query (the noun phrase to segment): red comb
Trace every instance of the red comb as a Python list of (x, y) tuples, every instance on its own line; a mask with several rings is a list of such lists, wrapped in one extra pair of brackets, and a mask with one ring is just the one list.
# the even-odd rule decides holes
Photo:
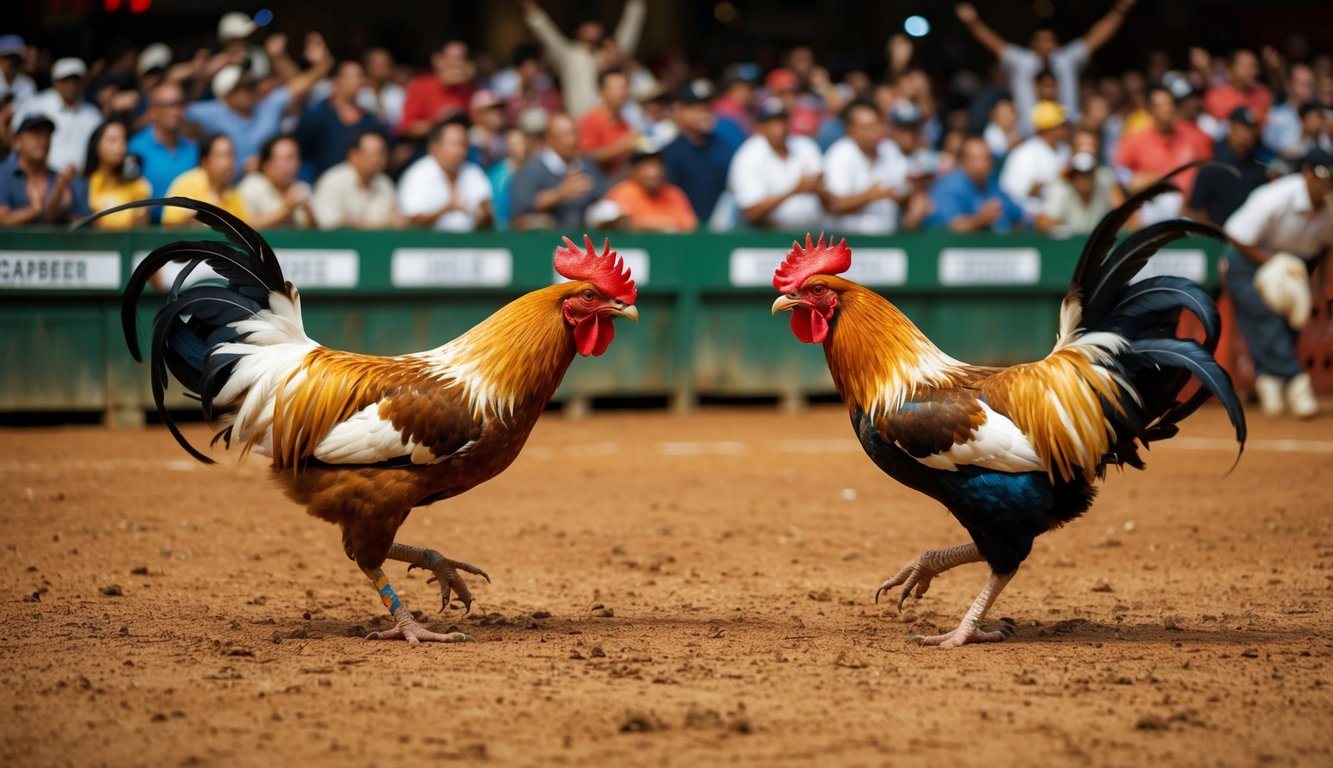
[(846, 244), (845, 238), (835, 245), (830, 241), (826, 243), (823, 232), (817, 243), (812, 242), (811, 234), (807, 233), (804, 247), (795, 241), (791, 250), (775, 272), (773, 280), (774, 287), (785, 294), (795, 293), (812, 276), (819, 274), (837, 275), (849, 269), (851, 264), (851, 250)]
[(567, 237), (562, 238), (565, 245), (556, 249), (554, 263), (556, 271), (563, 276), (572, 280), (584, 280), (590, 282), (604, 295), (632, 305), (637, 297), (636, 287), (629, 270), (618, 255), (609, 249), (609, 239), (605, 240), (602, 253), (598, 255), (590, 238), (585, 234), (584, 239), (586, 250), (580, 251), (577, 245)]

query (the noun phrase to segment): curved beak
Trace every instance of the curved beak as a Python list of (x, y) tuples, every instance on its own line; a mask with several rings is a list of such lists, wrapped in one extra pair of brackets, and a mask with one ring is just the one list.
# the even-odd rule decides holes
[(779, 297), (772, 305), (772, 314), (776, 314), (781, 311), (790, 311), (803, 304), (800, 300), (792, 296), (784, 295)]
[(615, 300), (607, 311), (614, 316), (626, 318), (637, 323), (639, 319), (639, 313), (636, 306), (632, 304), (625, 304)]

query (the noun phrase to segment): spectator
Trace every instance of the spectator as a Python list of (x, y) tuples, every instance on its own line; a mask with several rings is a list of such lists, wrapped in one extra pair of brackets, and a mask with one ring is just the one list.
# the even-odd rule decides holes
[(69, 220), (73, 204), (71, 189), (74, 173), (72, 164), (58, 172), (51, 170), (48, 161), (55, 124), (44, 115), (36, 114), (23, 118), (17, 126), (13, 140), (15, 150), (0, 163), (0, 226), (16, 226), (60, 223)]
[(804, 99), (800, 78), (790, 69), (780, 67), (771, 71), (765, 79), (765, 87), (769, 97), (780, 99), (788, 115), (788, 131), (795, 135), (812, 137), (819, 131), (820, 119), (819, 112)]
[(720, 197), (726, 188), (729, 166), (737, 148), (744, 139), (739, 133), (728, 135), (711, 108), (710, 101), (713, 93), (708, 81), (700, 79), (686, 84), (679, 89), (672, 110), (679, 135), (664, 147), (663, 152), (667, 180), (684, 191), (693, 211), (703, 220), (709, 220)]
[(654, 78), (643, 81), (643, 85), (632, 91), (636, 109), (626, 117), (632, 128), (640, 133), (646, 142), (656, 147), (664, 147), (678, 136), (678, 128), (673, 120), (670, 95), (666, 93), (660, 82)]
[(733, 157), (728, 177), (728, 187), (746, 222), (753, 227), (801, 231), (817, 227), (824, 214), (820, 197), (823, 193), (822, 160), (817, 144), (808, 137), (790, 135), (788, 127), (789, 116), (782, 101), (771, 96), (762, 103), (756, 117), (756, 133), (742, 144)]
[(558, 113), (549, 118), (546, 133), (546, 148), (533, 155), (514, 177), (511, 188), (511, 222), (514, 229), (555, 228), (573, 230), (583, 226), (588, 205), (603, 194), (608, 186), (596, 166), (578, 153), (578, 134), (573, 120), (568, 114)]
[(17, 35), (9, 34), (0, 36), (0, 97), (11, 96), (17, 113), (21, 113), (25, 103), (38, 93), (33, 79), (22, 71), (23, 60), (27, 51), (27, 47), (23, 39)]
[(333, 166), (318, 179), (314, 188), (313, 201), (314, 217), (321, 229), (349, 228), (356, 229), (396, 228), (403, 223), (397, 212), (396, 195), (393, 183), (385, 173), (388, 156), (387, 140), (378, 130), (364, 130), (356, 136), (348, 150), (345, 162)]
[(1272, 95), (1266, 86), (1258, 82), (1259, 64), (1257, 56), (1250, 50), (1242, 48), (1233, 51), (1228, 60), (1227, 82), (1214, 82), (1211, 68), (1196, 66), (1196, 70), (1204, 77), (1207, 87), (1204, 98), (1204, 109), (1217, 120), (1224, 120), (1236, 107), (1247, 106), (1254, 112), (1261, 124), (1265, 121), (1272, 102)]
[(1090, 234), (1104, 216), (1120, 203), (1123, 197), (1111, 169), (1099, 163), (1095, 152), (1078, 151), (1071, 157), (1062, 177), (1052, 183), (1041, 211), (1036, 215), (1034, 226), (1037, 231), (1062, 236)]
[(137, 77), (137, 83), (140, 96), (140, 103), (136, 105), (136, 109), (141, 109), (144, 101), (148, 100), (153, 90), (166, 81), (169, 69), (173, 66), (174, 56), (170, 47), (163, 43), (157, 42), (145, 46), (139, 54), (136, 60), (135, 70)]
[(427, 154), (408, 167), (399, 181), (399, 209), (412, 226), (446, 231), (472, 231), (489, 226), (492, 221), (492, 191), (489, 179), (481, 168), (466, 160), (468, 153), (468, 126), (465, 118), (460, 115), (444, 120), (427, 135)]
[(493, 164), (486, 172), (491, 183), (493, 192), (493, 204), (496, 230), (509, 230), (511, 214), (511, 187), (513, 178), (532, 155), (527, 133), (516, 126), (505, 131), (504, 142), (506, 155)]
[[(824, 161), (828, 214), (826, 227), (835, 233), (893, 234), (899, 227), (900, 208), (908, 203), (912, 190), (908, 180), (906, 160), (895, 144), (887, 139), (884, 119), (872, 103), (855, 100), (844, 109), (842, 119), (847, 134), (828, 149)], [(911, 229), (920, 224), (924, 209), (918, 204), (903, 223), (903, 229)]]
[(237, 187), (249, 215), (248, 223), (258, 229), (278, 227), (311, 228), (316, 222), (311, 206), (311, 189), (307, 183), (298, 179), (301, 163), (299, 144), (293, 135), (283, 134), (269, 139), (260, 149), (258, 169), (246, 175)]
[(402, 123), (406, 95), (403, 87), (394, 81), (395, 65), (391, 52), (382, 47), (373, 47), (363, 53), (363, 66), (366, 82), (358, 95), (358, 104), (384, 125), (394, 130), (398, 129)]
[(989, 113), (989, 118), (982, 135), (997, 162), (1002, 161), (1023, 139), (1019, 126), (1019, 118), (1012, 99), (1004, 94), (994, 102)]
[(475, 157), (482, 168), (489, 168), (506, 156), (505, 120), (502, 101), (494, 92), (484, 89), (478, 89), (474, 93), (470, 102), (470, 110), (471, 126), (469, 130), (469, 142)]
[[(248, 220), (249, 216), (244, 201), (233, 183), (237, 165), (235, 148), (231, 138), (224, 134), (211, 134), (201, 139), (199, 145), (200, 161), (199, 166), (180, 175), (170, 186), (167, 192), (168, 197), (188, 197), (215, 205), (244, 220)], [(167, 227), (187, 225), (195, 221), (193, 212), (183, 208), (171, 207), (164, 210), (161, 223)]]
[[(127, 203), (149, 199), (152, 187), (139, 173), (139, 160), (128, 152), (128, 126), (124, 122), (113, 120), (104, 123), (96, 129), (90, 139), (84, 166), (84, 173), (72, 181), (72, 202), (79, 215), (97, 213)], [(94, 227), (102, 229), (127, 229), (147, 225), (149, 217), (147, 207), (112, 213), (94, 222)]]
[(1317, 148), (1304, 160), (1302, 170), (1258, 187), (1226, 222), (1225, 229), (1231, 243), (1226, 252), (1225, 284), (1235, 309), (1237, 324), (1252, 354), (1257, 375), (1255, 386), (1264, 415), (1276, 416), (1286, 408), (1300, 418), (1310, 418), (1319, 411), (1309, 374), (1303, 371), (1295, 348), (1303, 318), (1299, 318), (1294, 328), (1291, 320), (1270, 309), (1256, 289), (1255, 276), (1272, 257), (1288, 253), (1305, 261), (1308, 270), (1333, 244), (1333, 209), (1329, 199), (1333, 194), (1333, 157)]
[(305, 113), (296, 132), (296, 137), (305, 160), (301, 174), (303, 179), (314, 179), (333, 166), (343, 161), (354, 138), (365, 130), (378, 130), (387, 134), (387, 127), (362, 107), (358, 99), (365, 86), (365, 74), (362, 65), (357, 60), (345, 60), (336, 67), (330, 95)]
[(723, 91), (713, 104), (713, 111), (719, 118), (731, 121), (747, 136), (753, 132), (754, 98), (759, 79), (759, 69), (756, 64), (744, 63), (729, 66), (723, 77)]
[(11, 92), (0, 96), (0, 159), (8, 156), (12, 150), (13, 134), (14, 100)]
[(1306, 135), (1303, 126), (1302, 108), (1315, 99), (1315, 74), (1307, 64), (1296, 63), (1291, 66), (1286, 82), (1284, 101), (1270, 110), (1262, 135), (1263, 145), (1283, 159), (1299, 161), (1308, 151), (1309, 146), (1303, 146)]
[(257, 80), (245, 69), (237, 64), (224, 67), (213, 76), (211, 83), (215, 99), (190, 104), (186, 111), (186, 119), (202, 127), (205, 132), (227, 134), (236, 157), (234, 172), (237, 177), (253, 169), (261, 146), (280, 131), (283, 113), (291, 104), (300, 102), (315, 84), (327, 74), (332, 65), (332, 58), (321, 36), (313, 34), (307, 37), (305, 56), (312, 66), (295, 75), (263, 97), (257, 97)]
[(973, 35), (998, 58), (1009, 78), (1009, 86), (1024, 132), (1031, 132), (1029, 119), (1038, 98), (1035, 92), (1035, 78), (1044, 69), (1050, 69), (1058, 82), (1058, 99), (1071, 115), (1079, 115), (1078, 92), (1079, 73), (1091, 56), (1115, 35), (1135, 0), (1115, 0), (1113, 8), (1081, 37), (1060, 47), (1055, 32), (1048, 28), (1037, 29), (1028, 47), (1023, 48), (1008, 42), (980, 20), (973, 5), (968, 2), (958, 4), (955, 9), (958, 17)]
[(61, 171), (71, 166), (76, 174), (82, 171), (89, 140), (92, 134), (103, 121), (101, 112), (83, 99), (82, 93), (86, 78), (87, 69), (83, 61), (76, 58), (63, 58), (55, 61), (51, 68), (52, 86), (27, 100), (18, 115), (19, 121), (30, 115), (40, 114), (50, 118), (56, 127), (51, 139), (50, 154), (47, 161), (51, 167)]
[(1268, 168), (1260, 160), (1257, 152), (1258, 146), (1259, 125), (1257, 117), (1249, 107), (1236, 107), (1229, 116), (1229, 126), (1226, 139), (1217, 143), (1212, 158), (1217, 162), (1199, 170), (1188, 203), (1188, 216), (1221, 225), (1239, 208), (1253, 190), (1269, 181)]
[(1044, 188), (1058, 179), (1069, 157), (1069, 149), (1066, 143), (1069, 133), (1069, 124), (1063, 107), (1056, 101), (1039, 101), (1033, 111), (1030, 122), (1036, 134), (1015, 148), (1009, 156), (999, 177), (999, 186), (1009, 197), (1020, 204), (1029, 216), (1034, 216), (1042, 210)]
[(505, 102), (505, 114), (508, 121), (514, 122), (523, 111), (530, 108), (537, 108), (549, 114), (559, 111), (561, 107), (560, 97), (543, 67), (539, 50), (535, 46), (524, 44), (515, 48), (510, 69), (511, 75), (503, 79), (499, 76), (493, 79), (493, 88)]
[[(147, 112), (150, 124), (137, 133), (129, 143), (129, 150), (140, 158), (142, 175), (149, 183), (153, 197), (163, 197), (174, 180), (183, 173), (199, 165), (199, 154), (197, 144), (183, 135), (183, 128), (185, 109), (184, 94), (180, 86), (173, 82), (164, 82), (152, 90)], [(161, 221), (162, 209), (156, 208), (150, 212), (150, 218), (155, 224)]]
[(467, 44), (459, 40), (449, 40), (431, 57), (432, 71), (416, 77), (407, 84), (402, 121), (398, 130), (413, 141), (427, 137), (442, 120), (467, 111), (473, 90), (472, 82), (476, 68), (468, 56), (469, 52)]
[[(1126, 174), (1128, 191), (1135, 193), (1155, 183), (1168, 173), (1192, 161), (1211, 157), (1212, 147), (1204, 134), (1196, 128), (1187, 127), (1179, 118), (1175, 98), (1163, 85), (1155, 85), (1148, 88), (1148, 110), (1152, 124), (1122, 137), (1115, 162)], [(1183, 200), (1179, 192), (1159, 195), (1141, 208), (1142, 223), (1146, 225), (1178, 216)], [(1196, 171), (1190, 170), (1176, 176), (1170, 181), (1182, 190), (1192, 188)]]
[[(601, 83), (599, 71), (602, 67), (598, 59), (605, 33), (603, 25), (595, 19), (584, 19), (577, 24), (573, 41), (564, 36), (534, 0), (523, 0), (524, 20), (545, 49), (549, 61), (559, 77), (563, 91), (565, 110), (576, 119), (580, 118), (598, 105)], [(635, 54), (646, 14), (646, 0), (627, 0), (612, 41), (620, 55), (631, 59)]]
[(629, 97), (629, 79), (624, 70), (612, 68), (600, 72), (597, 80), (601, 101), (579, 119), (578, 128), (581, 151), (597, 164), (604, 175), (612, 177), (621, 171), (630, 152), (642, 136), (633, 130), (621, 113)]
[(630, 156), (628, 177), (611, 188), (602, 200), (589, 209), (588, 218), (590, 226), (598, 227), (609, 226), (644, 231), (675, 232), (689, 232), (698, 227), (698, 220), (683, 190), (665, 180), (665, 167), (660, 149), (634, 149)]
[(910, 100), (898, 100), (889, 110), (889, 137), (907, 160), (909, 180), (913, 181), (914, 191), (924, 191), (941, 169), (941, 157), (929, 144), (924, 137), (921, 113)]
[(956, 169), (940, 177), (931, 187), (930, 194), (935, 208), (926, 223), (929, 228), (941, 229), (946, 228), (954, 232), (972, 232), (986, 230), (998, 232), (1008, 231), (1020, 226), (1024, 218), (1023, 208), (1009, 198), (992, 178), (994, 161), (984, 140), (978, 137), (969, 137), (962, 142)]

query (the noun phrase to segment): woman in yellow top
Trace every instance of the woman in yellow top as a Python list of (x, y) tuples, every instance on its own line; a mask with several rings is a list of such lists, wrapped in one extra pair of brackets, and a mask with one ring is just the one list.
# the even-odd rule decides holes
[[(76, 210), (86, 214), (96, 213), (123, 204), (150, 198), (151, 190), (148, 181), (140, 176), (138, 159), (128, 154), (128, 127), (123, 121), (111, 120), (100, 125), (91, 136), (87, 151), (83, 176), (75, 180), (71, 188), (76, 204)], [(111, 214), (94, 222), (94, 226), (101, 229), (127, 229), (146, 225), (148, 221), (148, 209), (135, 209)]]
[[(199, 142), (200, 166), (178, 176), (168, 189), (166, 197), (182, 196), (213, 204), (243, 219), (247, 219), (247, 211), (240, 195), (232, 182), (236, 165), (233, 142), (225, 135), (215, 134), (204, 138)], [(181, 208), (164, 208), (162, 224), (168, 227), (185, 225), (195, 221), (193, 211)]]

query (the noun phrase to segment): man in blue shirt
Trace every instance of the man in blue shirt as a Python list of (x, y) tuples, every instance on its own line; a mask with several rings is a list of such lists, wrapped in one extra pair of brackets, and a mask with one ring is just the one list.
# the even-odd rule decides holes
[(1000, 232), (1011, 230), (1024, 224), (1024, 210), (1000, 189), (996, 180), (992, 178), (993, 158), (984, 140), (978, 136), (965, 139), (959, 151), (958, 168), (936, 180), (929, 193), (934, 205), (934, 211), (927, 220), (926, 227), (934, 229), (946, 228), (955, 232), (991, 231)]
[(57, 173), (49, 168), (48, 161), (52, 135), (55, 129), (55, 123), (43, 114), (32, 114), (24, 118), (15, 130), (13, 151), (0, 165), (0, 226), (8, 227), (59, 223), (68, 220), (74, 211), (74, 203), (70, 191), (74, 174), (72, 167), (68, 167)]
[(1269, 181), (1267, 158), (1261, 153), (1258, 144), (1260, 126), (1256, 115), (1250, 107), (1242, 106), (1234, 109), (1229, 116), (1227, 136), (1216, 144), (1212, 164), (1201, 168), (1188, 201), (1187, 212), (1189, 217), (1222, 225), (1245, 201), (1253, 190)]
[(358, 95), (365, 84), (365, 73), (360, 61), (350, 59), (339, 64), (331, 81), (332, 89), (329, 97), (307, 110), (296, 132), (304, 161), (301, 175), (302, 179), (312, 182), (330, 168), (344, 161), (355, 139), (366, 130), (377, 131), (387, 139), (388, 129), (383, 123), (363, 109), (358, 102)]
[[(231, 140), (235, 149), (237, 178), (257, 168), (257, 154), (267, 140), (280, 133), (283, 114), (290, 104), (302, 101), (313, 86), (328, 73), (332, 65), (332, 58), (321, 36), (312, 35), (307, 39), (306, 56), (311, 63), (310, 68), (295, 74), (262, 98), (257, 97), (255, 80), (243, 67), (236, 65), (224, 67), (215, 74), (211, 82), (215, 99), (190, 104), (185, 114), (189, 121), (200, 125), (206, 133), (226, 134)], [(277, 72), (292, 66), (283, 56), (273, 62)]]
[[(148, 108), (149, 124), (132, 138), (128, 146), (129, 152), (139, 157), (143, 176), (150, 184), (153, 197), (164, 197), (172, 182), (180, 175), (198, 165), (199, 157), (197, 145), (185, 137), (182, 130), (185, 111), (184, 95), (179, 85), (173, 82), (164, 82), (153, 89)], [(153, 208), (149, 214), (153, 223), (161, 223), (161, 208)]]
[(674, 108), (674, 118), (680, 134), (662, 150), (667, 180), (682, 189), (701, 222), (706, 224), (727, 184), (728, 171), (733, 154), (745, 138), (734, 122), (718, 120), (711, 108), (713, 92), (707, 80), (695, 80), (680, 87)]

